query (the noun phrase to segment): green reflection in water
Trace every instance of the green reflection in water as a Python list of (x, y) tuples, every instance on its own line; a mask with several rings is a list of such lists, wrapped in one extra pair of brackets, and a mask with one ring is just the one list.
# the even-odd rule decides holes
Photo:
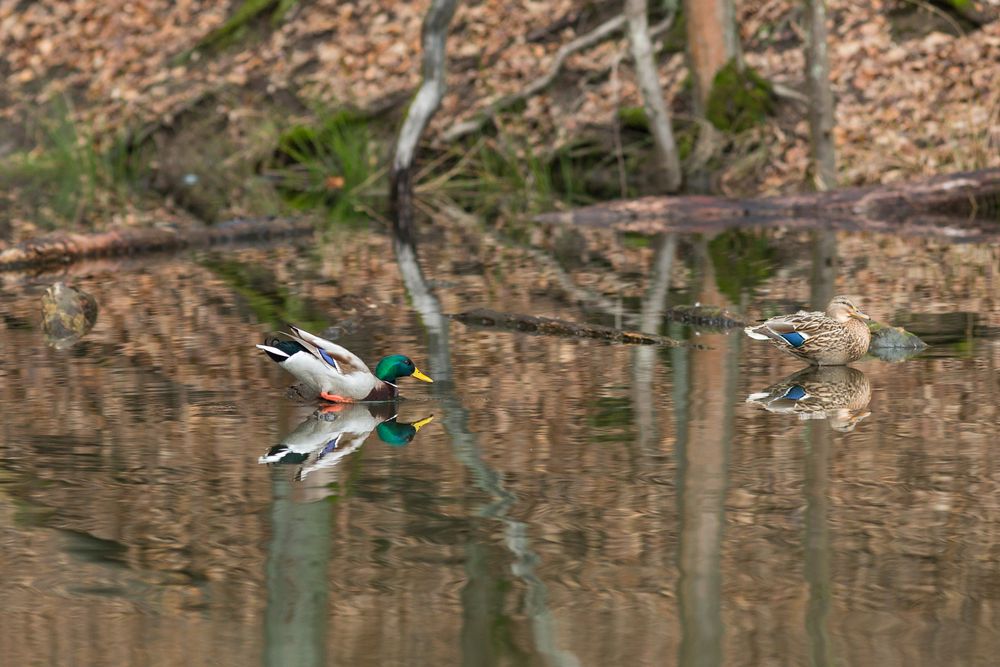
[(297, 503), (292, 500), (290, 484), (283, 474), (273, 474), (272, 537), (268, 550), (267, 571), (267, 603), (264, 622), (265, 647), (264, 664), (269, 667), (309, 667), (326, 665), (325, 636), (329, 615), (328, 606), (329, 588), (327, 575), (331, 546), (331, 504), (325, 502)]
[(805, 482), (806, 505), (804, 543), (804, 570), (809, 592), (808, 604), (805, 623), (809, 645), (810, 665), (821, 667), (834, 664), (828, 626), (828, 619), (831, 604), (830, 541), (828, 522), (829, 463), (832, 432), (825, 422), (808, 422), (805, 427), (805, 439), (807, 448)]

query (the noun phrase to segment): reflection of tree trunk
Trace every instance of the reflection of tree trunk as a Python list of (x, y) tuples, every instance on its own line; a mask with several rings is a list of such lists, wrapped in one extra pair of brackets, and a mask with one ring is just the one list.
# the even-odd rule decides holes
[[(821, 667), (833, 664), (827, 624), (831, 598), (829, 533), (828, 526), (828, 472), (831, 432), (827, 423), (812, 422), (806, 425), (805, 433), (807, 450), (805, 478), (806, 509), (805, 524), (805, 576), (809, 589), (809, 599), (806, 617), (806, 629), (810, 647), (810, 666)], [(813, 249), (813, 263), (811, 281), (811, 306), (822, 311), (834, 295), (837, 266), (837, 245), (836, 230), (816, 230), (812, 235)]]
[[(639, 437), (640, 450), (647, 453), (658, 440), (655, 427), (653, 378), (655, 373), (658, 350), (655, 346), (637, 348), (633, 350), (633, 364), (632, 391)], [(670, 281), (670, 276), (676, 251), (676, 235), (668, 234), (663, 237), (656, 260), (650, 275), (649, 284), (641, 304), (640, 321), (640, 330), (644, 333), (658, 333), (663, 318)]]
[(805, 576), (809, 591), (809, 597), (806, 618), (806, 631), (810, 649), (810, 666), (821, 667), (834, 664), (827, 625), (832, 596), (830, 568), (830, 538), (828, 525), (829, 457), (832, 433), (826, 423), (813, 422), (807, 424), (805, 428), (807, 450), (805, 478), (806, 503), (804, 544)]
[(829, 64), (827, 50), (827, 38), (825, 0), (806, 0), (806, 75), (809, 91), (809, 107), (810, 141), (812, 153), (815, 182), (818, 190), (825, 191), (836, 187), (836, 171), (833, 132), (834, 122), (834, 108), (833, 95), (829, 80)]
[[(722, 665), (721, 577), (721, 554), (729, 445), (733, 437), (737, 362), (740, 337), (718, 335), (713, 342), (714, 349), (689, 353), (688, 394), (676, 398), (684, 403), (686, 409), (678, 411), (678, 423), (685, 412), (687, 417), (686, 437), (678, 437), (678, 497), (680, 525), (678, 600), (682, 627), (679, 661), (681, 665)], [(718, 293), (706, 247), (702, 246), (698, 253), (702, 281), (701, 300)]]
[(812, 243), (811, 300), (811, 307), (816, 310), (825, 310), (834, 295), (838, 261), (837, 248), (837, 232), (832, 229), (814, 230), (811, 235)]
[(428, 334), (428, 342), (430, 358), (429, 369), (437, 387), (442, 383), (450, 383), (451, 379), (449, 340), (449, 319), (443, 315), (440, 302), (428, 286), (418, 262), (414, 246), (403, 241), (397, 237), (394, 241), (394, 249), (401, 276), (414, 308), (420, 315)]
[(269, 667), (285, 667), (292, 665), (305, 667), (326, 665), (325, 649), (326, 631), (329, 619), (328, 602), (328, 573), (331, 538), (331, 506), (328, 502), (296, 503), (291, 498), (290, 483), (280, 475), (273, 475), (272, 536), (268, 550), (267, 573), (267, 603), (265, 615), (265, 664)]
[(698, 300), (702, 304), (722, 307), (728, 304), (728, 300), (718, 288), (718, 282), (715, 275), (715, 268), (711, 258), (708, 246), (708, 238), (702, 234), (697, 240), (693, 248), (695, 256), (697, 270), (700, 278)]
[[(504, 487), (499, 475), (483, 458), (475, 435), (469, 427), (469, 415), (456, 394), (450, 364), (448, 319), (442, 314), (440, 302), (427, 284), (419, 264), (414, 247), (397, 237), (394, 244), (398, 265), (408, 293), (428, 333), (432, 369), (435, 380), (433, 391), (443, 409), (441, 421), (448, 433), (455, 456), (471, 473), (476, 485), (494, 499), (478, 514), (499, 520), (505, 527), (505, 544), (513, 557), (512, 572), (524, 582), (527, 592), (526, 614), (531, 619), (535, 651), (548, 663), (560, 667), (573, 667), (579, 664), (573, 653), (557, 649), (555, 623), (547, 607), (547, 595), (544, 583), (533, 573), (539, 557), (530, 549), (525, 524), (505, 516), (517, 498)], [(471, 542), (466, 548), (466, 563), (469, 581), (462, 593), (463, 609), (463, 628), (462, 633), (463, 665), (494, 664), (497, 656), (491, 647), (496, 617), (502, 607), (492, 604), (493, 594), (498, 588), (489, 571), (482, 546)]]
[(662, 171), (662, 186), (667, 192), (677, 191), (680, 187), (682, 178), (681, 167), (671, 125), (671, 121), (660, 83), (648, 29), (647, 0), (625, 0), (625, 12), (628, 23), (630, 45), (635, 64), (636, 77), (643, 99), (643, 103), (660, 160), (660, 167)]
[(502, 612), (503, 604), (498, 583), (490, 572), (487, 551), (485, 545), (471, 541), (465, 545), (465, 560), (466, 582), (461, 592), (462, 614), (461, 642), (462, 654), (462, 665), (468, 667), (490, 667), (498, 663), (496, 641), (491, 641), (495, 620)]

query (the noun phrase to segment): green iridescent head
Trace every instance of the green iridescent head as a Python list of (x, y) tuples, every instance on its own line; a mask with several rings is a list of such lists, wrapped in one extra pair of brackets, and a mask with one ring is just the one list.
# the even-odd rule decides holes
[(375, 372), (376, 377), (381, 380), (395, 383), (399, 377), (412, 376), (426, 382), (433, 382), (433, 380), (418, 370), (412, 360), (405, 356), (396, 354), (385, 357), (378, 363)]
[(382, 441), (391, 446), (397, 447), (404, 446), (409, 443), (420, 429), (433, 420), (433, 415), (413, 423), (401, 423), (397, 422), (395, 417), (379, 424), (376, 428), (377, 435)]

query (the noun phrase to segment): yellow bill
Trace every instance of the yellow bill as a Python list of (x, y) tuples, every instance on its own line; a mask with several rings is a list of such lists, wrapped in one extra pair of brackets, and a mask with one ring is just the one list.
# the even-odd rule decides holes
[(433, 380), (418, 369), (415, 368), (412, 374), (414, 378), (424, 381), (424, 382), (433, 383)]
[(415, 431), (419, 431), (422, 427), (433, 421), (434, 417), (435, 416), (431, 415), (427, 417), (411, 424)]

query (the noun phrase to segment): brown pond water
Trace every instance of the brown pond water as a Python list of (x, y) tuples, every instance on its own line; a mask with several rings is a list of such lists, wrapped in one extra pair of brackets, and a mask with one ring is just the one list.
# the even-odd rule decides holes
[[(333, 232), (320, 246), (260, 248), (82, 265), (61, 276), (0, 275), (0, 653), (3, 665), (271, 665), (987, 665), (1000, 655), (1000, 443), (999, 246), (843, 233), (836, 237), (777, 231), (646, 240), (603, 233), (536, 232), (530, 249), (470, 227), (430, 231), (419, 248), (423, 277), (385, 234), (360, 230)], [(696, 302), (721, 304), (756, 317), (825, 301), (834, 293), (860, 293), (865, 310), (883, 322), (905, 324), (935, 343), (926, 353), (896, 364), (868, 357), (839, 374), (798, 377), (784, 386), (828, 397), (822, 419), (765, 410), (746, 401), (800, 370), (800, 363), (737, 331), (697, 331), (662, 319), (662, 306)], [(286, 320), (331, 335), (370, 361), (390, 352), (408, 353), (437, 383), (402, 382), (406, 400), (387, 413), (363, 407), (321, 415), (285, 396), (291, 378), (252, 346)], [(654, 330), (701, 343), (711, 349), (635, 347), (467, 327), (435, 315), (482, 307)], [(60, 277), (94, 294), (101, 309), (95, 328), (69, 350), (48, 348), (39, 334), (40, 295)], [(259, 463), (279, 443), (288, 447), (283, 464)], [(363, 434), (396, 411), (398, 427)], [(416, 435), (403, 425), (434, 416)]]

